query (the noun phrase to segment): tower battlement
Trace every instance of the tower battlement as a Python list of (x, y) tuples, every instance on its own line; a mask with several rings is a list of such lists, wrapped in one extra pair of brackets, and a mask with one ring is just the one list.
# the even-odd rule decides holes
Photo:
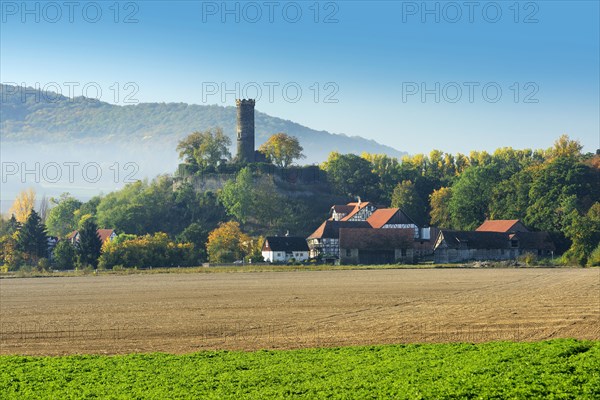
[(255, 106), (255, 99), (236, 99), (236, 106), (244, 105), (248, 105)]
[(236, 99), (237, 113), (237, 161), (240, 162), (251, 163), (255, 161), (255, 124), (254, 115), (255, 99)]

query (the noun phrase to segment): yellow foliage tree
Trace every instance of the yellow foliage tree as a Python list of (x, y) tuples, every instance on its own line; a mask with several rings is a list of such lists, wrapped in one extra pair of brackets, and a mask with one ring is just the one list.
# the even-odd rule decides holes
[(273, 135), (264, 143), (259, 147), (259, 151), (266, 155), (274, 164), (281, 168), (285, 168), (292, 164), (296, 159), (306, 158), (302, 152), (303, 148), (296, 137), (288, 135), (284, 133), (278, 133)]
[(248, 250), (248, 245), (251, 241), (250, 237), (242, 232), (238, 223), (234, 221), (222, 223), (218, 227), (209, 233), (207, 244), (207, 251), (210, 262), (231, 262), (242, 259)]
[(14, 201), (8, 214), (13, 214), (18, 222), (24, 223), (35, 206), (36, 193), (32, 187), (28, 189), (20, 192)]

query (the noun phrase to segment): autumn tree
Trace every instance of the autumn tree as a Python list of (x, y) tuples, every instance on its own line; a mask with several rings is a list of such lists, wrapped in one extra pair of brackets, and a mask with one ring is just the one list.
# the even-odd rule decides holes
[(242, 232), (238, 223), (234, 221), (221, 223), (218, 228), (210, 232), (207, 244), (207, 250), (210, 262), (232, 262), (243, 258), (247, 247), (247, 243), (252, 239)]
[(441, 228), (450, 228), (452, 227), (450, 210), (449, 207), (452, 191), (450, 187), (443, 187), (434, 191), (430, 196), (430, 209), (431, 207), (430, 215), (431, 219), (430, 221), (431, 225), (440, 227)]
[(292, 164), (294, 161), (305, 157), (302, 152), (303, 148), (296, 137), (288, 135), (284, 133), (278, 133), (273, 135), (264, 143), (259, 147), (259, 151), (266, 155), (268, 159), (272, 161), (277, 167), (285, 168)]
[(231, 139), (224, 134), (221, 128), (216, 128), (207, 130), (203, 132), (194, 132), (178, 143), (177, 150), (179, 153), (179, 157), (189, 164), (199, 169), (205, 169), (209, 167), (216, 167), (225, 159), (230, 159), (231, 155), (229, 151), (229, 146), (231, 146)]
[(34, 190), (31, 188), (20, 192), (14, 201), (9, 212), (15, 216), (18, 222), (23, 223), (26, 221), (30, 213), (35, 207), (36, 194)]
[(548, 150), (549, 155), (554, 158), (559, 157), (567, 157), (577, 159), (581, 158), (581, 151), (584, 147), (579, 142), (575, 140), (571, 140), (568, 135), (562, 135), (554, 142), (554, 146)]

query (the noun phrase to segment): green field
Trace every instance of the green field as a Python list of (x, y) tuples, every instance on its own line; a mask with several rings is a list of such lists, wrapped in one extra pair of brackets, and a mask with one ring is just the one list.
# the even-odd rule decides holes
[(0, 361), (0, 398), (7, 399), (121, 398), (125, 399), (148, 398), (158, 399), (181, 398), (304, 398), (401, 398), (408, 399), (493, 398), (600, 399), (600, 342), (561, 339), (543, 342), (525, 343), (497, 342), (482, 344), (417, 344), (279, 351), (237, 352), (202, 352), (188, 355), (154, 354), (139, 354), (120, 356), (93, 356), (41, 357), (1, 356)]

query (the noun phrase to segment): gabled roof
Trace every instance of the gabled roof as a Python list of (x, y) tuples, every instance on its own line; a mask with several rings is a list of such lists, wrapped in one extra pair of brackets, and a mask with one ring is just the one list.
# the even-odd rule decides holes
[[(98, 229), (97, 232), (99, 236), (102, 243), (103, 243), (116, 231), (113, 229)], [(72, 240), (73, 240), (78, 233), (78, 231), (76, 230), (67, 235), (67, 239)]]
[(114, 229), (98, 229), (97, 232), (99, 236), (102, 243), (103, 243), (115, 232)]
[(374, 211), (372, 215), (366, 221), (374, 228), (380, 228), (387, 224), (415, 224), (413, 220), (401, 210), (398, 208), (382, 208)]
[(359, 202), (361, 203), (355, 202), (350, 202), (352, 203), (348, 203), (348, 206), (352, 206), (354, 207), (352, 211), (344, 217), (341, 221), (347, 221), (351, 218), (358, 212), (367, 206), (372, 204), (369, 202)]
[(305, 238), (301, 237), (281, 236), (283, 237), (271, 236), (270, 237), (266, 237), (263, 246), (263, 251), (284, 251), (288, 252), (299, 251), (304, 251), (308, 253), (309, 249)]
[(342, 228), (339, 233), (340, 237), (340, 248), (345, 249), (385, 250), (404, 248), (412, 248), (414, 231), (411, 229), (381, 229), (359, 228)]
[(347, 214), (353, 211), (355, 207), (355, 205), (351, 205), (350, 204), (346, 205), (334, 205), (331, 209), (337, 213), (340, 213)]
[(527, 229), (521, 221), (517, 219), (518, 220), (487, 220), (476, 229), (476, 231), (483, 232), (527, 232)]
[(555, 246), (548, 232), (518, 232), (513, 234), (509, 234), (509, 238), (512, 240), (518, 240), (518, 245), (520, 249), (542, 250), (555, 251)]
[(365, 221), (343, 221), (326, 220), (307, 239), (320, 238), (339, 238), (339, 230), (342, 228), (371, 228), (370, 224)]
[(448, 247), (456, 249), (461, 248), (461, 245), (470, 249), (506, 249), (510, 248), (510, 242), (508, 234), (500, 232), (461, 231), (441, 230), (440, 233)]

